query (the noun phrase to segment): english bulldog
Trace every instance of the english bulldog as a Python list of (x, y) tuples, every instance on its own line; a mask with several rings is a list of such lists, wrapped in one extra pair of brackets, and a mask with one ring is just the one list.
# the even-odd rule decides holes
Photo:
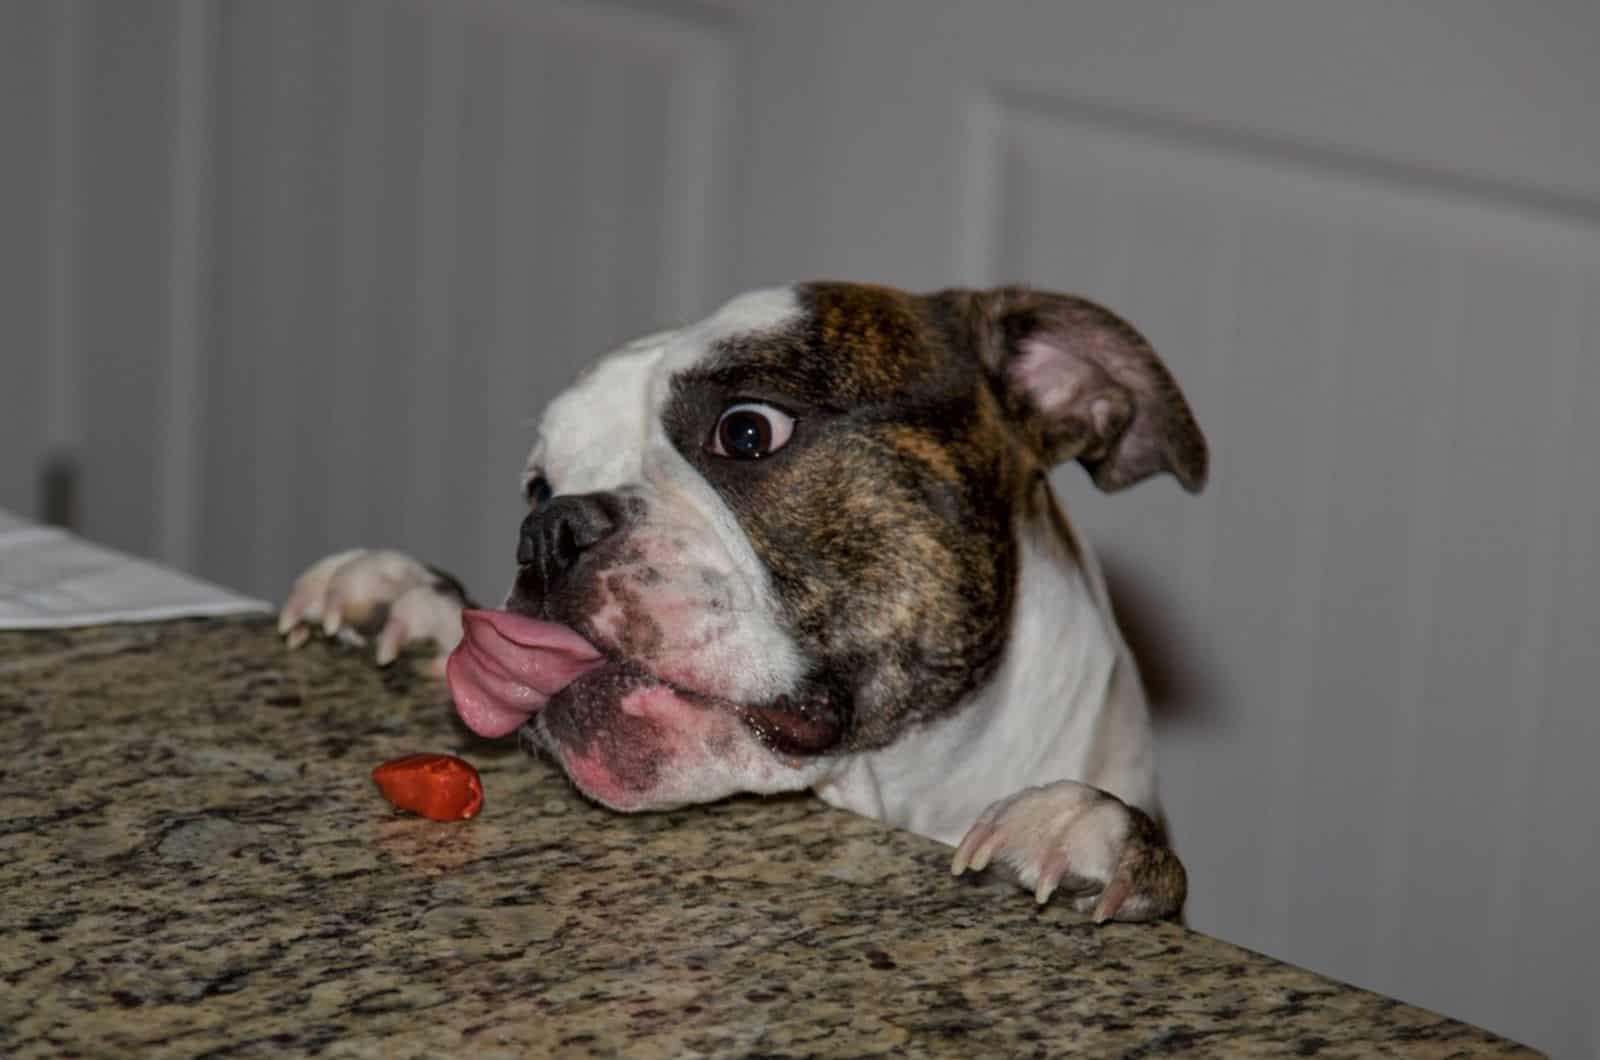
[(699, 324), (642, 338), (605, 357), (548, 406), (521, 477), (530, 510), (520, 526), (514, 579), (501, 609), (475, 609), (455, 580), (397, 551), (350, 550), (319, 561), (297, 580), (279, 618), (291, 648), (320, 633), (374, 641), (380, 666), (413, 641), (435, 641), (460, 719), (486, 738), (518, 734), (554, 759), (585, 796), (617, 811), (662, 810), (748, 792), (812, 791), (827, 802), (954, 846), (953, 873), (1003, 864), (1043, 904), (1056, 892), (1099, 922), (1174, 916), (1186, 898), (1186, 873), (1160, 830), (1146, 698), (1089, 544), (1074, 531), (1048, 483), (1053, 466), (1077, 459), (1103, 491), (1117, 491), (1165, 471), (1194, 493), (1206, 479), (1207, 446), (1176, 383), (1141, 334), (1110, 311), (1082, 298), (1015, 287), (916, 294), (870, 285), (816, 283), (743, 294)]

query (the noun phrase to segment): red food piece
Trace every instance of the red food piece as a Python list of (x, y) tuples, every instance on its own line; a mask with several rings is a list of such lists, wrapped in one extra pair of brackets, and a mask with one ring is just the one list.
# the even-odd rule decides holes
[(482, 806), (483, 792), (479, 774), (470, 763), (451, 755), (423, 753), (403, 757), (383, 763), (374, 769), (372, 775), (385, 798), (395, 806), (431, 819), (444, 821), (469, 819), (477, 815)]

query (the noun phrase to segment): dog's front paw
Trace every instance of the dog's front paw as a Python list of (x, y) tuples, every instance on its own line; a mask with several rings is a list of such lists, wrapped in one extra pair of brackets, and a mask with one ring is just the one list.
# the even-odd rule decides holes
[(1042, 905), (1058, 890), (1070, 895), (1075, 909), (1092, 913), (1095, 922), (1152, 920), (1175, 915), (1182, 907), (1187, 888), (1186, 873), (1176, 855), (1167, 847), (1155, 822), (1145, 813), (1098, 789), (1077, 782), (1065, 781), (1024, 790), (989, 807), (970, 829), (952, 858), (952, 872), (958, 876), (969, 869), (982, 870), (994, 859), (1009, 867)]
[(421, 666), (427, 673), (442, 677), (446, 658), (462, 638), (461, 612), (466, 600), (462, 587), (455, 580), (398, 551), (356, 549), (327, 556), (306, 570), (296, 581), (279, 615), (278, 628), (291, 649), (298, 648), (316, 631), (357, 645), (376, 638), (376, 661), (381, 667), (392, 663), (406, 645), (430, 642), (438, 646), (438, 654)]

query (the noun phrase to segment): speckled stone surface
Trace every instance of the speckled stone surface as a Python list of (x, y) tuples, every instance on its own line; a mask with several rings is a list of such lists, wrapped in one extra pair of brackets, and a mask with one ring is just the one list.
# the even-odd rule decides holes
[[(1517, 1047), (1469, 1026), (1357, 990), (1172, 925), (1094, 927), (1064, 908), (1038, 909), (1003, 881), (953, 880), (944, 848), (803, 798), (743, 799), (672, 814), (620, 817), (585, 803), (554, 770), (513, 746), (479, 741), (455, 722), (439, 687), (398, 668), (382, 675), (354, 651), (321, 643), (287, 654), (265, 621), (251, 618), (0, 636), (0, 1055), (516, 1055), (1141, 1056), (1191, 1051), (1230, 1056), (1455, 1056), (1521, 1053)], [(368, 773), (379, 761), (424, 749), (460, 753), (481, 769), (486, 808), (473, 822), (442, 824), (402, 815), (380, 800)]]

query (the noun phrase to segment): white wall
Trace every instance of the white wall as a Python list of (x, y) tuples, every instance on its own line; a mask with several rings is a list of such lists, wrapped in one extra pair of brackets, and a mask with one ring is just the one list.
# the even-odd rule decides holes
[(0, 0), (0, 506), (39, 515), (39, 466), (63, 452), (78, 463), (77, 520), (87, 535), (273, 598), (319, 553), (358, 542), (399, 544), (437, 561), (491, 599), (506, 579), (520, 507), (514, 488), (532, 416), (593, 355), (628, 337), (694, 316), (741, 287), (828, 274), (926, 287), (961, 280), (1020, 280), (1093, 294), (1134, 319), (1175, 367), (1215, 448), (1212, 488), (1196, 501), (1163, 482), (1104, 499), (1073, 470), (1057, 475), (1073, 515), (1099, 542), (1157, 703), (1163, 789), (1194, 884), (1190, 922), (1200, 929), (1573, 1056), (1596, 1053), (1600, 771), (1595, 685), (1600, 501), (1600, 122), (1595, 9), (1573, 5), (1341, 5), (1088, 3), (1072, 5), (630, 3)]

